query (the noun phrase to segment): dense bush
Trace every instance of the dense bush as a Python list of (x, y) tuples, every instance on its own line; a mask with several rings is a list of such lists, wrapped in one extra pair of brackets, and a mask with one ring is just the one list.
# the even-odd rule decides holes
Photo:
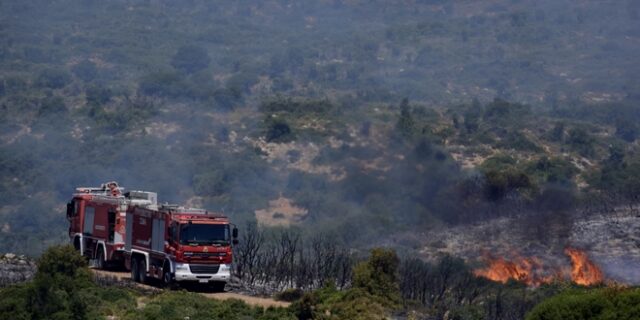
[(354, 267), (353, 283), (353, 287), (361, 289), (373, 296), (382, 298), (382, 305), (386, 307), (395, 307), (399, 304), (400, 298), (400, 293), (398, 285), (398, 271), (399, 259), (393, 250), (377, 248), (372, 250), (367, 261), (360, 263)]
[(205, 48), (193, 45), (187, 45), (179, 48), (173, 57), (171, 61), (171, 65), (175, 68), (186, 73), (194, 73), (208, 67), (211, 60), (206, 49)]
[(194, 319), (254, 319), (258, 320), (295, 319), (288, 310), (281, 308), (271, 308), (251, 307), (238, 300), (216, 301), (195, 293), (179, 292), (168, 292), (150, 298), (142, 309), (136, 306), (136, 294), (130, 291), (113, 287), (98, 287), (93, 281), (85, 259), (71, 246), (54, 246), (45, 251), (38, 261), (38, 269), (35, 279), (31, 282), (8, 288), (0, 289), (0, 319), (95, 319), (109, 316), (124, 319)]
[(224, 301), (213, 300), (196, 293), (190, 293), (184, 292), (169, 292), (163, 293), (155, 297), (147, 303), (143, 309), (128, 315), (125, 319), (169, 319), (182, 320), (186, 318), (195, 320), (198, 319), (228, 319), (232, 320), (249, 319), (261, 320), (292, 319), (296, 319), (288, 310), (281, 308), (270, 308), (252, 307), (239, 300), (232, 299)]
[(531, 312), (527, 314), (526, 320), (538, 320), (591, 319), (595, 320), (602, 319), (636, 319), (640, 318), (640, 289), (635, 289), (617, 288), (609, 288), (586, 290), (571, 290), (550, 298), (542, 302), (534, 308)]
[(287, 121), (281, 118), (277, 118), (269, 117), (266, 122), (266, 126), (265, 137), (267, 142), (275, 142), (279, 143), (288, 142), (295, 140), (295, 134), (291, 127)]
[(88, 317), (90, 306), (84, 296), (92, 285), (90, 274), (84, 258), (80, 256), (72, 246), (56, 246), (48, 249), (38, 260), (38, 270), (33, 282), (0, 291), (0, 295), (4, 295), (0, 309), (0, 317), (5, 319), (22, 317), (33, 319), (84, 319)]
[(71, 82), (71, 76), (66, 70), (59, 68), (46, 68), (39, 73), (37, 78), (36, 83), (41, 86), (53, 89), (59, 89), (64, 87)]
[(83, 60), (72, 67), (71, 70), (74, 74), (77, 77), (83, 81), (88, 82), (94, 80), (97, 76), (97, 69), (96, 64), (88, 60)]
[(260, 106), (261, 111), (267, 114), (283, 112), (298, 115), (312, 114), (321, 115), (329, 115), (331, 112), (336, 111), (336, 106), (331, 102), (325, 99), (321, 100), (276, 96), (262, 102)]
[(505, 168), (501, 170), (486, 170), (484, 173), (486, 181), (485, 188), (485, 193), (488, 200), (493, 201), (500, 201), (511, 193), (516, 192), (521, 195), (526, 195), (536, 187), (530, 177), (524, 172), (516, 168), (512, 167), (510, 168)]
[(179, 73), (171, 72), (160, 72), (156, 73), (150, 74), (141, 79), (139, 83), (139, 90), (143, 95), (175, 97), (188, 96), (187, 85), (182, 77)]

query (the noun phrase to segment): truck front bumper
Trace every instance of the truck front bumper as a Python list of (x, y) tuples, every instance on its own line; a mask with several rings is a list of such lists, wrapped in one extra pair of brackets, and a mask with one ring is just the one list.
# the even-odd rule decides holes
[(231, 264), (200, 264), (176, 263), (175, 265), (174, 280), (179, 282), (184, 281), (189, 281), (202, 283), (217, 282), (229, 282), (231, 275)]

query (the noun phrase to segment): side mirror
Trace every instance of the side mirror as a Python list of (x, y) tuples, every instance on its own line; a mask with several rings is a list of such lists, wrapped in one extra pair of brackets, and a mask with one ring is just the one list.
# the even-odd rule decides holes
[(66, 214), (68, 218), (72, 217), (74, 214), (74, 202), (72, 201), (67, 203), (67, 209)]
[(232, 236), (234, 239), (238, 237), (238, 231), (237, 227), (234, 227), (232, 231)]

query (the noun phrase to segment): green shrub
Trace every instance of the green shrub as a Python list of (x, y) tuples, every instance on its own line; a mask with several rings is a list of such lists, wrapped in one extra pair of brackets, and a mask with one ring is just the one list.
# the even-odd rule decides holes
[(173, 57), (171, 61), (171, 65), (176, 69), (182, 71), (186, 73), (194, 73), (208, 67), (211, 60), (208, 54), (206, 49), (198, 46), (192, 45), (187, 45), (179, 48), (176, 53)]
[(407, 138), (412, 138), (416, 131), (416, 125), (412, 115), (411, 109), (409, 105), (408, 99), (404, 98), (400, 105), (400, 114), (396, 124), (396, 130), (402, 137)]
[(36, 80), (36, 83), (41, 86), (53, 89), (59, 89), (64, 87), (71, 82), (71, 75), (65, 70), (57, 68), (47, 68), (40, 72)]
[(147, 75), (140, 79), (138, 88), (140, 93), (151, 96), (180, 97), (188, 95), (188, 89), (183, 77), (179, 73), (173, 72), (155, 72)]
[(556, 157), (550, 158), (543, 156), (538, 159), (527, 164), (526, 169), (525, 169), (527, 173), (535, 176), (539, 181), (547, 183), (557, 184), (565, 186), (572, 186), (573, 184), (572, 178), (580, 171), (570, 161)]
[(399, 259), (394, 250), (388, 249), (378, 248), (371, 250), (369, 260), (360, 263), (354, 267), (354, 273), (353, 286), (366, 292), (373, 296), (380, 297), (384, 306), (392, 308), (397, 306), (400, 301), (400, 296), (397, 278), (397, 271), (399, 264)]
[(376, 319), (388, 319), (388, 310), (383, 306), (384, 298), (373, 296), (366, 291), (358, 288), (353, 288), (346, 290), (338, 290), (332, 285), (328, 285), (313, 292), (305, 293), (302, 298), (291, 305), (290, 310), (301, 320), (313, 319), (334, 320), (342, 320), (359, 319), (363, 320)]
[(239, 300), (233, 299), (222, 301), (210, 299), (200, 294), (182, 291), (180, 292), (165, 292), (155, 297), (146, 304), (144, 308), (128, 315), (127, 319), (169, 319), (184, 320), (186, 317), (192, 320), (203, 319), (254, 319), (258, 320), (277, 319), (295, 319), (294, 315), (286, 309), (282, 308), (272, 308), (252, 307)]
[(594, 150), (595, 139), (585, 128), (581, 127), (577, 127), (569, 130), (568, 135), (566, 141), (569, 146), (573, 149), (579, 153), (584, 156), (593, 156), (595, 149)]
[(261, 111), (266, 114), (281, 113), (286, 113), (298, 115), (311, 114), (322, 115), (326, 115), (330, 114), (336, 110), (336, 106), (327, 99), (310, 99), (275, 96), (275, 97), (265, 100), (261, 103), (260, 108)]
[(282, 143), (289, 142), (295, 140), (295, 135), (290, 125), (283, 119), (270, 117), (267, 121), (267, 125), (265, 135), (267, 142), (271, 142)]
[(91, 105), (95, 105), (97, 106), (102, 105), (110, 101), (112, 95), (112, 91), (108, 88), (101, 86), (93, 85), (89, 85), (85, 90), (85, 95), (87, 104)]
[(38, 112), (40, 116), (50, 115), (54, 115), (66, 112), (67, 110), (65, 103), (62, 97), (56, 96), (48, 97), (41, 100), (40, 105)]
[[(304, 294), (304, 293), (301, 289), (295, 288), (291, 288), (284, 291), (280, 292), (275, 295), (275, 299), (277, 300), (284, 301), (288, 301), (290, 302), (298, 300), (302, 298)], [(277, 213), (273, 215), (275, 219), (276, 217)], [(281, 213), (282, 217), (284, 217)]]
[(510, 149), (521, 151), (541, 152), (543, 150), (539, 146), (522, 133), (517, 131), (514, 131), (507, 133), (506, 137), (505, 137), (499, 142), (497, 146), (501, 148)]
[(73, 66), (71, 70), (75, 76), (84, 81), (88, 82), (96, 78), (97, 74), (97, 70), (96, 65), (92, 62), (88, 60), (84, 60), (79, 63)]
[(548, 320), (583, 319), (587, 320), (610, 319), (640, 319), (640, 289), (602, 288), (604, 289), (597, 289), (565, 292), (545, 300), (533, 308), (526, 318), (528, 320)]

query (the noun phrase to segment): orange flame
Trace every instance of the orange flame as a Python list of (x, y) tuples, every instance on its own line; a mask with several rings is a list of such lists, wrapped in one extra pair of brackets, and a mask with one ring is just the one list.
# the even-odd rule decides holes
[(585, 285), (594, 285), (603, 282), (604, 279), (602, 271), (590, 260), (585, 252), (577, 249), (569, 247), (565, 249), (565, 253), (570, 257), (572, 265), (571, 278), (576, 284)]
[(502, 258), (496, 258), (486, 257), (489, 264), (486, 268), (474, 271), (474, 275), (484, 277), (494, 281), (505, 283), (511, 279), (523, 282), (528, 285), (537, 286), (543, 283), (550, 282), (552, 277), (543, 275), (543, 266), (537, 258), (525, 258), (519, 257), (513, 260), (513, 261)]
[[(528, 258), (518, 257), (509, 260), (500, 257), (496, 258), (487, 255), (484, 259), (487, 261), (487, 267), (475, 270), (473, 274), (495, 281), (505, 283), (511, 279), (523, 282), (531, 286), (538, 286), (563, 277), (563, 273), (566, 277), (570, 272), (562, 272), (562, 268), (545, 268), (540, 259), (533, 257)], [(570, 273), (571, 280), (577, 284), (584, 285), (590, 285), (601, 283), (604, 278), (602, 271), (588, 258), (586, 253), (574, 248), (565, 248), (565, 254), (570, 257), (572, 266)]]

